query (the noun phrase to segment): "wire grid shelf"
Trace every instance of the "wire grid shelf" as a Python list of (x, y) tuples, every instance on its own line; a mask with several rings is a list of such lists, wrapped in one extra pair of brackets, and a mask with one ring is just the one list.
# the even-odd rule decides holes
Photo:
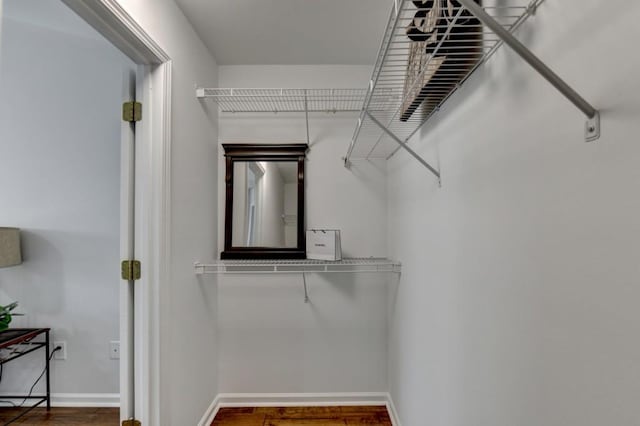
[(268, 112), (272, 113), (303, 112), (323, 112), (327, 113), (346, 112), (361, 112), (367, 90), (351, 88), (345, 89), (268, 89), (202, 88), (197, 90), (197, 97), (212, 99), (217, 103), (221, 112), (235, 113), (244, 112)]
[[(438, 0), (426, 4), (440, 4), (450, 18), (437, 20), (432, 27), (441, 35), (440, 39), (419, 41), (411, 40), (407, 33), (427, 23), (414, 18), (425, 15), (431, 8), (420, 9), (411, 0), (396, 0), (390, 16), (358, 123), (346, 157), (346, 161), (356, 158), (381, 158), (388, 159), (401, 147), (380, 125), (384, 127), (400, 140), (406, 143), (472, 73), (494, 53), (503, 43), (499, 37), (477, 20), (456, 1)], [(544, 0), (483, 0), (483, 9), (506, 29), (512, 33), (527, 19)], [(417, 52), (424, 56), (416, 61)], [(409, 65), (410, 56), (412, 60), (413, 70)]]
[(306, 260), (227, 260), (214, 262), (209, 264), (195, 263), (195, 270), (197, 275), (208, 274), (231, 274), (236, 273), (240, 274), (253, 273), (328, 273), (387, 272), (400, 273), (402, 263), (385, 258), (346, 258), (339, 261)]

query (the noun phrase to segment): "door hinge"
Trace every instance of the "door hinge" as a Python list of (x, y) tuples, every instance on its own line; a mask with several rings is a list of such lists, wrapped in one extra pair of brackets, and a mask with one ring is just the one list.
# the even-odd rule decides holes
[(141, 426), (141, 422), (137, 420), (133, 419), (128, 419), (130, 420), (123, 420), (122, 422), (122, 426)]
[(123, 103), (122, 111), (122, 115), (123, 121), (128, 122), (134, 122), (141, 121), (142, 115), (142, 103), (133, 101)]
[(123, 280), (132, 281), (139, 280), (141, 277), (141, 265), (140, 261), (134, 260), (126, 260), (121, 262), (121, 275)]

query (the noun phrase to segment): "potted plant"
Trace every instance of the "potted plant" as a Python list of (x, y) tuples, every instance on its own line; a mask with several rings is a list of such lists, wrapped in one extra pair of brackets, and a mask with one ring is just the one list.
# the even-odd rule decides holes
[[(11, 312), (18, 306), (18, 302), (14, 302), (10, 304), (5, 306), (0, 306), (0, 331), (3, 331), (7, 329), (12, 320), (12, 316)], [(18, 314), (12, 314), (15, 315), (20, 315)]]

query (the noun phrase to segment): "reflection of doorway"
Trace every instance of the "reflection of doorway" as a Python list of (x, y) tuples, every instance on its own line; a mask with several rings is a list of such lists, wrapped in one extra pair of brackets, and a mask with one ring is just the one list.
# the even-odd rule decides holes
[(257, 190), (256, 185), (256, 176), (250, 166), (247, 169), (247, 236), (246, 246), (253, 246), (255, 242), (256, 236), (255, 222), (256, 204), (257, 204), (256, 197)]
[(259, 209), (262, 204), (260, 198), (262, 191), (260, 190), (261, 184), (261, 180), (265, 172), (264, 168), (257, 162), (249, 162), (246, 169), (247, 173), (246, 182), (247, 180), (247, 216), (246, 221), (247, 237), (246, 246), (255, 246), (257, 241), (259, 240), (260, 230), (259, 223), (262, 223), (259, 219), (260, 215)]
[(294, 162), (283, 162), (277, 164), (283, 181), (283, 215), (282, 213), (284, 247), (295, 247), (297, 243), (297, 194), (298, 188), (297, 181), (298, 165)]

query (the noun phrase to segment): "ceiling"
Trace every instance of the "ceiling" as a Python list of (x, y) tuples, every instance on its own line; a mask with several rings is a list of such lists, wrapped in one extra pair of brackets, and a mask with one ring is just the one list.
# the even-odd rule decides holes
[(382, 38), (393, 1), (388, 0), (175, 0), (220, 65), (307, 65), (326, 64), (373, 65)]

